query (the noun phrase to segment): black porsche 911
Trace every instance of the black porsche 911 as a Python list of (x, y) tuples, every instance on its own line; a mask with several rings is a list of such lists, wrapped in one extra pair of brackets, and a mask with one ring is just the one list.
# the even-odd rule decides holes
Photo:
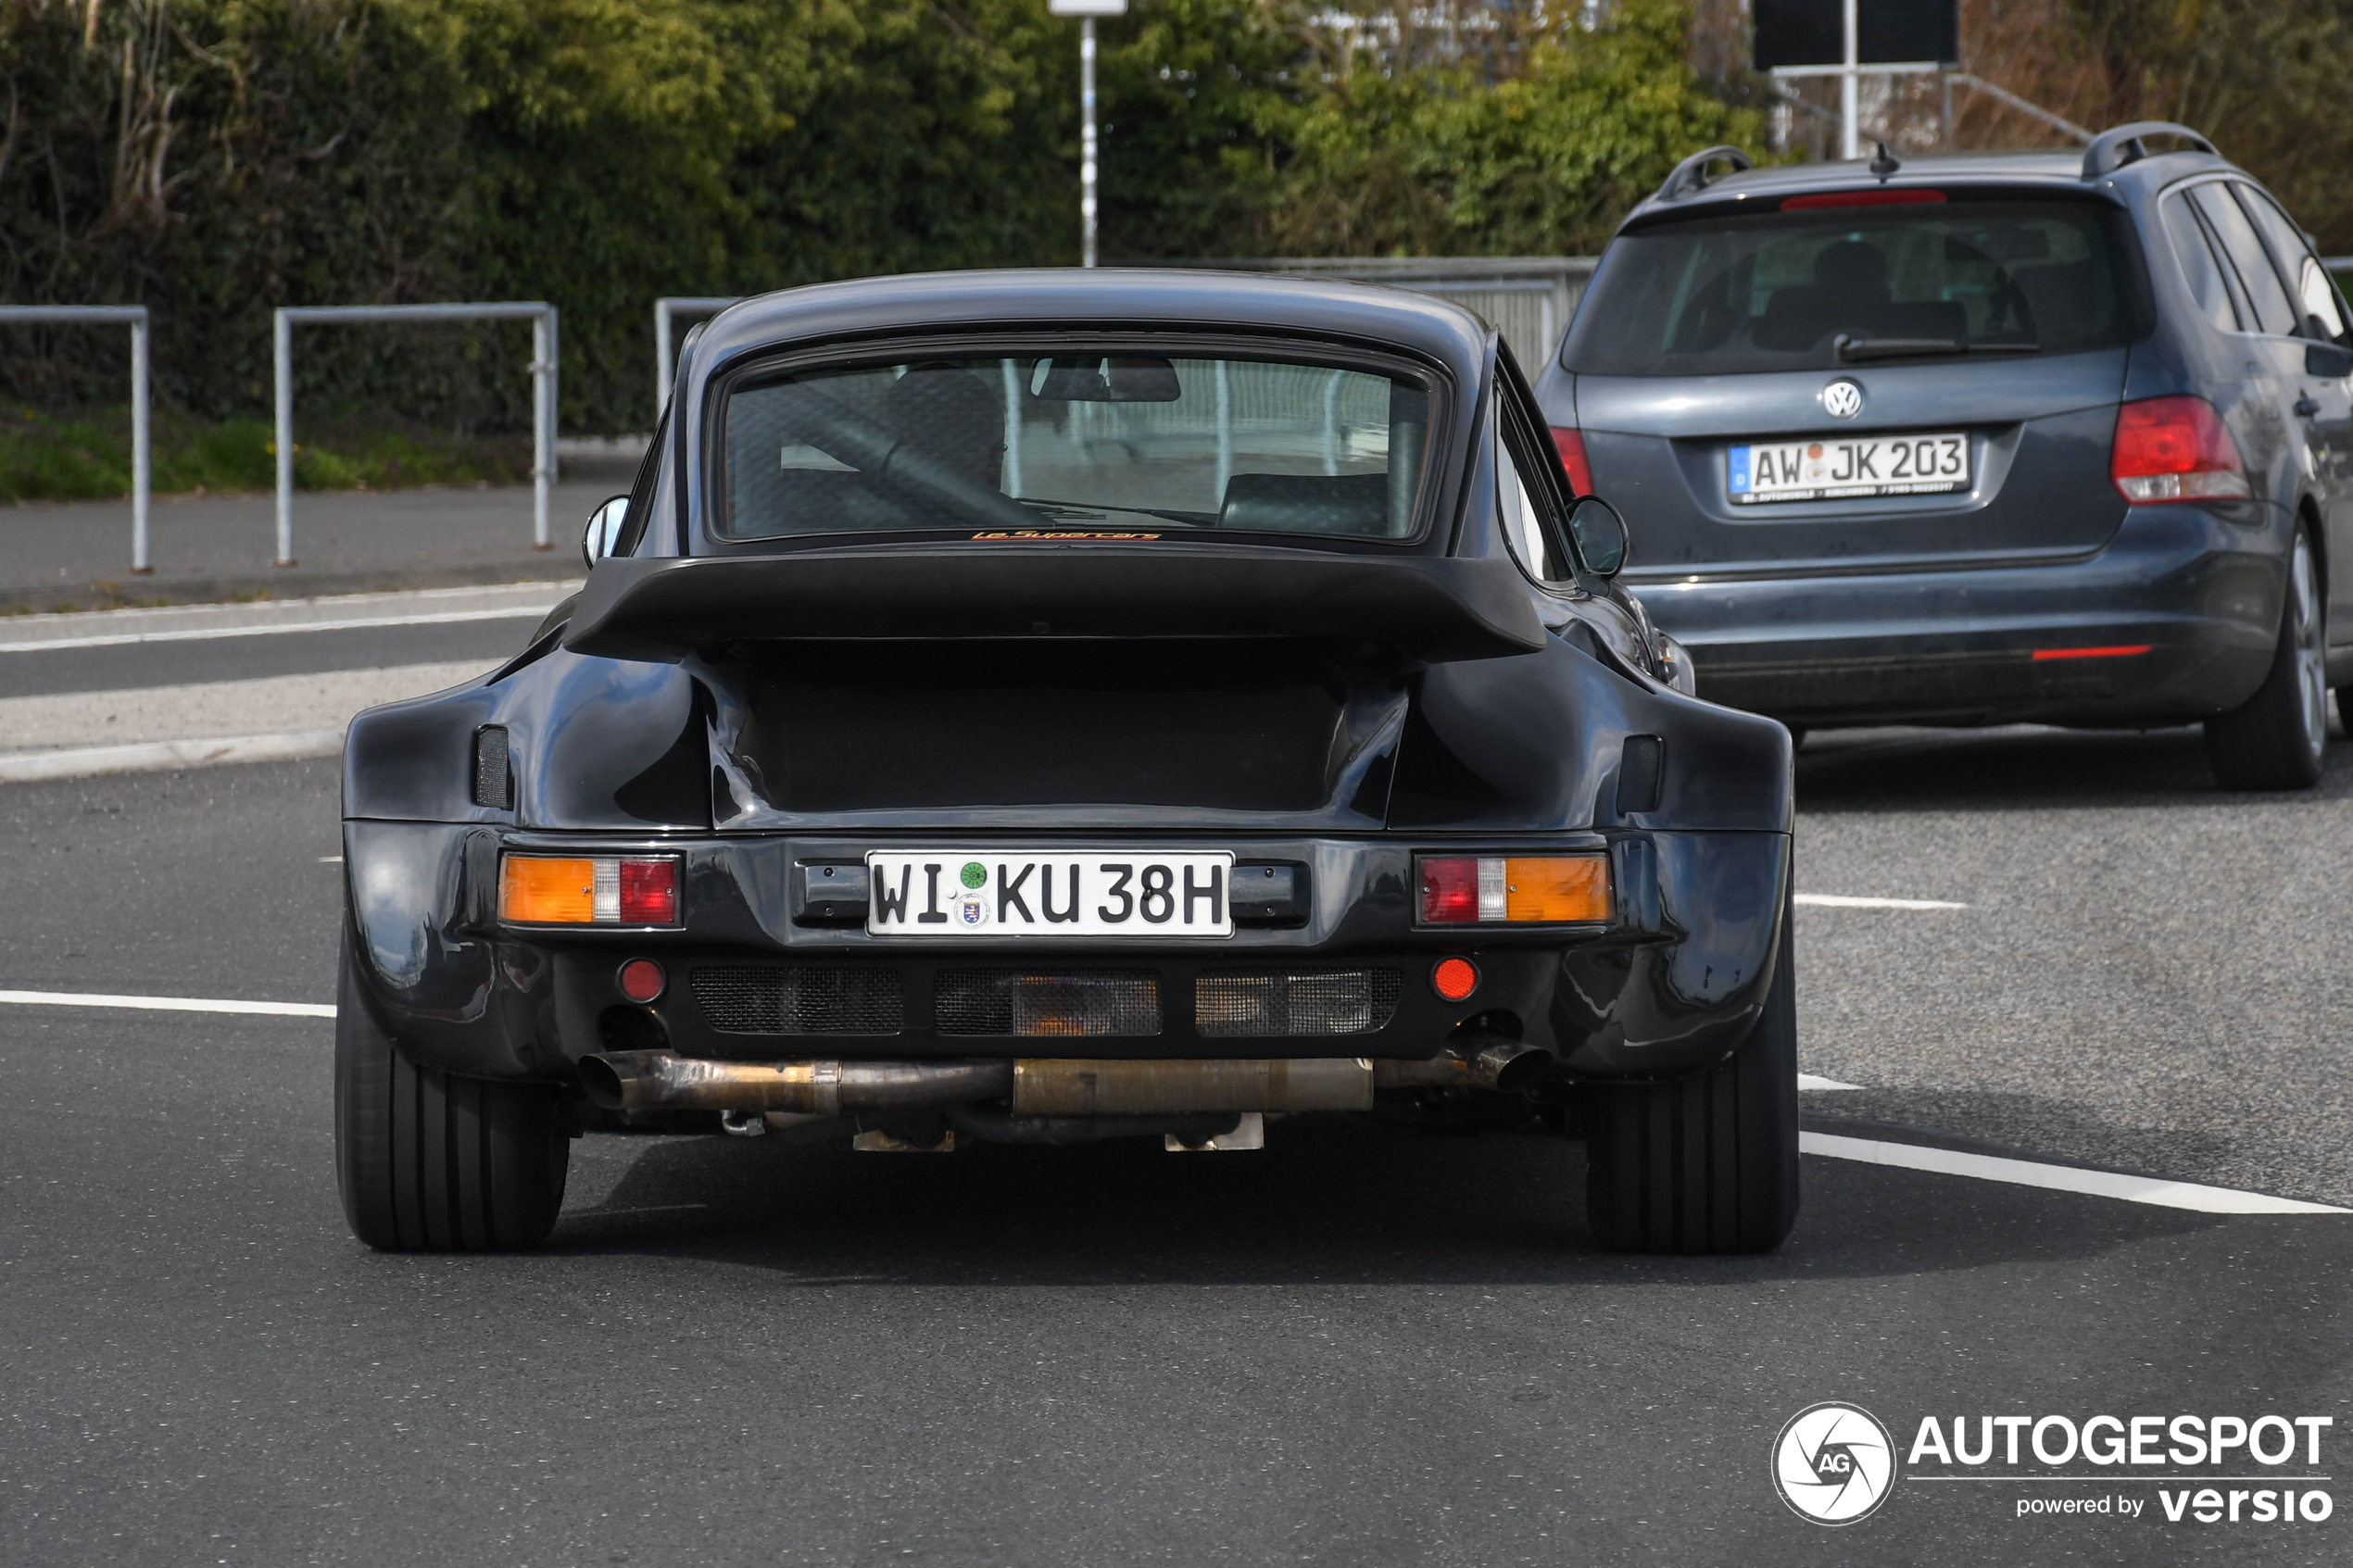
[(911, 277), (808, 287), (736, 305), (687, 338), (673, 401), (632, 491), (590, 520), (588, 583), (500, 670), (451, 691), (365, 712), (348, 733), (343, 787), (347, 906), (337, 1023), (336, 1108), (340, 1192), (354, 1232), (383, 1249), (527, 1248), (556, 1223), (573, 1136), (641, 1131), (748, 1135), (815, 1127), (888, 1151), (1142, 1136), (1180, 1150), (1259, 1148), (1276, 1113), (1358, 1112), (1458, 1128), (1548, 1121), (1586, 1143), (1589, 1222), (1609, 1248), (1721, 1253), (1775, 1247), (1798, 1210), (1790, 738), (1780, 723), (1695, 700), (1680, 654), (1614, 583), (1628, 535), (1605, 502), (1572, 495), (1529, 387), (1491, 329), (1446, 303), (1350, 284), (1186, 272), (1035, 271)]

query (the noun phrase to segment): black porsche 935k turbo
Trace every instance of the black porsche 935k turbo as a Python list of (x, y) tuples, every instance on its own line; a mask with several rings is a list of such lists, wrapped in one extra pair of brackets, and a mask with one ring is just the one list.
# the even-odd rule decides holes
[(1672, 648), (1612, 581), (1628, 544), (1616, 512), (1571, 492), (1528, 386), (1494, 332), (1453, 305), (1352, 284), (1184, 272), (1035, 271), (911, 277), (808, 287), (736, 305), (688, 337), (673, 401), (632, 491), (591, 520), (587, 584), (503, 668), (450, 692), (369, 710), (349, 729), (343, 782), (346, 891), (335, 1094), (341, 1198), (357, 1236), (378, 1248), (525, 1248), (555, 1224), (573, 1135), (635, 1130), (756, 1133), (819, 1117), (875, 1149), (1147, 1135), (1181, 1148), (1254, 1147), (1271, 1112), (1375, 1111), (1552, 1119), (1587, 1145), (1589, 1222), (1609, 1248), (1712, 1252), (1772, 1248), (1798, 1208), (1789, 736), (1779, 723), (1695, 700)]

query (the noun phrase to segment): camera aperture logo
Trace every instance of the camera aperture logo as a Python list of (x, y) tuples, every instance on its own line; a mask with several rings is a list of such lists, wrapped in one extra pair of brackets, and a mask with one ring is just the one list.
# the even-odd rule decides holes
[(1869, 1412), (1852, 1405), (1832, 1401), (1813, 1405), (1789, 1420), (1776, 1438), (1772, 1456), (1773, 1478), (1777, 1493), (1793, 1512), (1810, 1522), (1830, 1526), (1850, 1524), (1868, 1517), (1882, 1505), (1896, 1478), (1896, 1449), (1887, 1429)]

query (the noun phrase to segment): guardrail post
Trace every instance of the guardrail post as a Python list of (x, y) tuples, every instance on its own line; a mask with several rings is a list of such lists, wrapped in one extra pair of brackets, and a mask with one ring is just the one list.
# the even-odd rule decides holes
[(149, 312), (145, 306), (48, 305), (43, 306), (0, 305), (0, 322), (21, 324), (127, 325), (131, 328), (132, 438), (133, 538), (132, 572), (142, 574), (150, 572), (149, 546), (151, 480), (149, 429)]
[(657, 349), (657, 393), (652, 428), (658, 425), (669, 399), (673, 369), (670, 300), (665, 297), (656, 299), (653, 307)]
[(657, 398), (654, 420), (658, 425), (662, 410), (669, 405), (674, 384), (675, 356), (673, 350), (673, 328), (675, 316), (680, 312), (716, 313), (737, 302), (738, 296), (661, 296), (653, 303), (657, 350)]
[(1216, 495), (1221, 509), (1233, 473), (1234, 451), (1229, 362), (1222, 358), (1214, 362), (1216, 465)]
[(546, 307), (533, 320), (534, 347), (535, 440), (534, 481), (535, 494), (534, 550), (551, 549), (549, 506), (555, 461), (554, 441), (556, 381), (557, 321), (554, 307)]
[(151, 455), (149, 415), (149, 319), (144, 306), (131, 326), (132, 419), (133, 533), (132, 571), (135, 574), (151, 574), (150, 542)]
[(273, 311), (273, 346), (276, 479), (276, 544), (274, 564), (280, 567), (296, 566), (292, 543), (292, 508), (295, 449), (293, 433), (291, 346), (292, 320), (286, 307)]
[(1012, 358), (1000, 361), (1000, 376), (1004, 398), (1004, 444), (1003, 476), (1007, 495), (1019, 498), (1025, 494), (1023, 442), (1024, 409), (1021, 398), (1022, 386), (1017, 361)]
[(533, 323), (534, 431), (535, 549), (550, 549), (549, 506), (557, 465), (556, 448), (560, 414), (560, 341), (558, 310), (545, 301), (498, 302), (278, 307), (273, 318), (276, 395), (277, 488), (277, 565), (293, 567), (292, 512), (295, 444), (293, 439), (291, 330), (297, 323), (441, 321), (480, 320), (529, 320)]

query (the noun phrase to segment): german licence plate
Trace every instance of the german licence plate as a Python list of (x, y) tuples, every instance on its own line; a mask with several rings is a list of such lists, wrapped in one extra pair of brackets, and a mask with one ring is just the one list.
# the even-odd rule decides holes
[(1970, 447), (1965, 433), (1930, 433), (1837, 438), (1734, 445), (1728, 451), (1728, 499), (1737, 504), (1966, 491), (1970, 486)]
[(1210, 937), (1232, 935), (1228, 897), (1233, 857), (1230, 852), (1176, 853), (1150, 850), (1056, 853), (1016, 849), (876, 851), (866, 856), (871, 885), (868, 932), (875, 935), (961, 937), (1088, 936)]

